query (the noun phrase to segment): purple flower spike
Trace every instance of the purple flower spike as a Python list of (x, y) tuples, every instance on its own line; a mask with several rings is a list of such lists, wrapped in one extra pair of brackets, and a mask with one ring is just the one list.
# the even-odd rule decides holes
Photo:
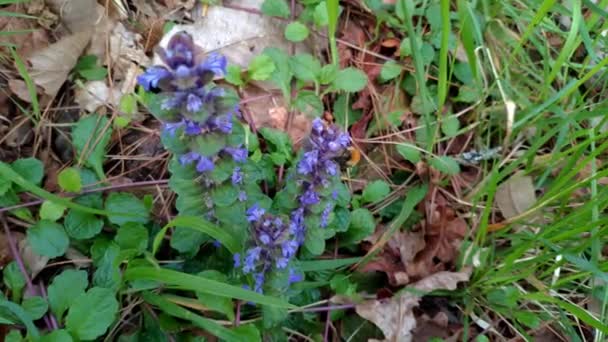
[(240, 267), (241, 263), (241, 257), (239, 253), (235, 253), (233, 256), (234, 266), (236, 268)]
[(203, 172), (210, 171), (214, 169), (214, 165), (213, 161), (209, 158), (201, 155), (197, 164), (196, 168), (198, 172)]
[(187, 98), (186, 105), (186, 109), (190, 112), (194, 113), (200, 111), (202, 107), (203, 103), (201, 99), (201, 98), (194, 94), (189, 94)]
[(240, 191), (238, 195), (238, 200), (241, 202), (243, 202), (247, 200), (247, 193), (244, 191)]
[(289, 275), (288, 280), (289, 284), (302, 281), (304, 279), (302, 275), (297, 273), (292, 269), (289, 270)]
[(330, 203), (328, 203), (324, 209), (321, 215), (320, 224), (319, 224), (321, 228), (323, 228), (327, 227), (329, 218), (329, 216), (333, 208), (333, 205)]
[(265, 210), (257, 205), (259, 204), (254, 204), (252, 207), (247, 210), (247, 219), (249, 222), (253, 222), (257, 221), (265, 214)]
[(301, 196), (300, 197), (300, 203), (306, 206), (310, 206), (319, 203), (320, 199), (318, 195), (314, 190), (310, 189), (309, 189)]
[(235, 185), (241, 184), (243, 180), (243, 174), (240, 167), (236, 167), (233, 171), (231, 178), (232, 184)]
[(289, 240), (285, 242), (284, 242), (281, 247), (282, 249), (282, 253), (283, 257), (288, 258), (289, 258), (293, 257), (296, 253), (299, 246), (299, 244), (294, 240)]
[(183, 155), (179, 158), (180, 163), (183, 165), (188, 165), (200, 159), (201, 155), (195, 152), (190, 152)]
[(168, 122), (163, 124), (163, 131), (167, 133), (167, 134), (171, 136), (175, 136), (177, 130), (185, 125), (185, 123), (183, 119), (182, 121), (174, 123), (170, 123)]
[(192, 67), (194, 62), (194, 43), (192, 37), (187, 32), (183, 31), (175, 34), (170, 40), (167, 46), (167, 49), (159, 49), (158, 53), (163, 61), (172, 69), (177, 69), (180, 65), (184, 65), (188, 67)]
[(239, 148), (227, 147), (228, 148), (224, 148), (224, 151), (232, 156), (233, 160), (236, 162), (245, 162), (247, 159), (248, 153), (247, 149), (243, 148)]
[(142, 74), (137, 77), (138, 84), (142, 86), (144, 90), (149, 91), (155, 88), (159, 88), (159, 82), (166, 79), (170, 79), (172, 77), (171, 73), (165, 67), (159, 66), (154, 66), (149, 68)]
[(202, 72), (211, 71), (217, 76), (221, 76), (225, 74), (227, 66), (227, 61), (225, 57), (216, 53), (213, 53), (208, 56), (206, 60), (198, 66), (199, 71)]
[(184, 132), (185, 134), (190, 136), (197, 135), (201, 134), (202, 130), (200, 126), (196, 122), (187, 120), (185, 120), (185, 127)]
[(289, 260), (290, 259), (284, 258), (280, 258), (276, 260), (276, 265), (278, 269), (283, 269), (287, 267)]
[(309, 174), (313, 172), (315, 166), (317, 165), (318, 161), (318, 150), (315, 150), (304, 153), (303, 157), (298, 164), (298, 169), (297, 169), (300, 174)]

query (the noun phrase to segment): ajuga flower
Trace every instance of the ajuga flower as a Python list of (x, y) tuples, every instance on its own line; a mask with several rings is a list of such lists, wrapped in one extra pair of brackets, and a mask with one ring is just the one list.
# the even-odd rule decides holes
[(291, 259), (295, 256), (299, 245), (290, 231), (289, 224), (282, 218), (269, 214), (262, 208), (257, 205), (253, 205), (247, 212), (247, 219), (251, 224), (252, 236), (251, 240), (252, 246), (245, 252), (243, 257), (237, 254), (234, 259), (235, 267), (242, 267), (243, 274), (253, 274), (254, 284), (254, 291), (261, 292), (267, 274), (273, 270), (281, 270), (287, 268)]
[[(196, 47), (191, 36), (185, 32), (178, 32), (170, 39), (166, 47), (156, 49), (164, 64), (151, 67), (138, 77), (138, 83), (146, 90), (157, 94), (147, 94), (156, 109), (150, 111), (163, 122), (163, 143), (175, 155), (170, 167), (172, 174), (170, 185), (178, 195), (176, 206), (179, 211), (189, 215), (196, 215), (219, 224), (220, 218), (216, 216), (218, 204), (211, 197), (211, 193), (220, 186), (234, 187), (238, 196), (226, 197), (220, 204), (225, 207), (230, 206), (237, 201), (242, 202), (247, 200), (246, 181), (242, 169), (248, 158), (248, 151), (244, 146), (244, 137), (239, 121), (238, 98), (235, 93), (214, 84), (213, 78), (224, 74), (226, 70), (226, 57), (212, 53), (205, 58), (200, 58), (200, 49)], [(177, 228), (172, 237), (172, 246), (183, 252), (195, 252), (207, 237), (201, 233), (188, 232)], [(234, 167), (234, 162), (239, 163), (239, 167)]]

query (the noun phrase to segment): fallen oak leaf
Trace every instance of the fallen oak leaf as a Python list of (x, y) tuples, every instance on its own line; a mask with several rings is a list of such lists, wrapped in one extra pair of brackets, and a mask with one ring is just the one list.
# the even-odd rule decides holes
[(529, 209), (532, 208), (536, 201), (535, 191), (533, 181), (530, 176), (525, 176), (520, 173), (516, 173), (498, 187), (495, 197), (497, 205), (506, 219), (514, 218), (524, 213)]
[(470, 269), (465, 269), (460, 272), (438, 272), (415, 283), (411, 286), (401, 291), (402, 295), (394, 297), (388, 300), (373, 300), (364, 302), (356, 306), (356, 312), (363, 318), (368, 320), (373, 323), (381, 329), (387, 342), (407, 342), (412, 341), (412, 331), (417, 325), (416, 320), (414, 316), (413, 309), (418, 306), (420, 300), (424, 294), (436, 290), (453, 290), (457, 288), (458, 283), (468, 281), (470, 276)]
[(42, 87), (47, 95), (54, 96), (58, 91), (66, 80), (70, 72), (76, 64), (80, 56), (89, 42), (91, 35), (91, 31), (83, 31), (64, 38), (42, 50), (34, 53), (28, 60), (31, 65), (30, 71), (30, 75), (36, 84)]

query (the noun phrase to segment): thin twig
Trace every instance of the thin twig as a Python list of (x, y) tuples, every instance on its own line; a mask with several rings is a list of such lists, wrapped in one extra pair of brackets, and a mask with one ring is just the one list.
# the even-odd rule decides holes
[[(47, 316), (50, 321), (51, 325), (53, 329), (59, 329), (58, 321), (57, 320), (51, 310), (50, 309), (47, 315)], [(39, 283), (41, 294), (45, 301), (49, 302), (47, 294), (46, 287), (42, 280)]]
[[(97, 188), (84, 190), (78, 193), (73, 193), (63, 194), (62, 198), (63, 197), (67, 198), (71, 198), (86, 194), (101, 192), (122, 190), (124, 189), (141, 187), (158, 186), (166, 186), (169, 180), (163, 179), (162, 180), (146, 181), (137, 182), (125, 184), (120, 184)], [(41, 199), (6, 207), (0, 209), (0, 214), (6, 212), (17, 209), (39, 205), (43, 203), (45, 199)]]

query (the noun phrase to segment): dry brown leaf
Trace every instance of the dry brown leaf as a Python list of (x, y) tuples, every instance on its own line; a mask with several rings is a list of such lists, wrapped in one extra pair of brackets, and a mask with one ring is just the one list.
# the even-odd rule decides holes
[(38, 255), (34, 252), (29, 244), (28, 245), (27, 239), (22, 238), (18, 243), (19, 251), (22, 257), (24, 263), (26, 267), (29, 271), (32, 279), (34, 279), (40, 271), (42, 271), (49, 261), (48, 257)]
[(80, 0), (76, 1), (70, 0), (47, 0), (47, 2), (55, 12), (59, 15), (62, 22), (71, 33), (76, 33), (89, 30), (91, 26), (95, 24), (94, 18), (97, 18), (96, 12), (97, 2), (96, 0)]
[(416, 326), (416, 320), (412, 310), (417, 307), (421, 296), (418, 292), (429, 292), (440, 289), (451, 290), (456, 289), (458, 283), (468, 281), (470, 276), (470, 271), (466, 270), (462, 272), (440, 272), (432, 275), (413, 284), (410, 288), (416, 292), (404, 292), (401, 296), (392, 298), (388, 300), (375, 300), (367, 301), (356, 306), (356, 312), (362, 317), (372, 322), (381, 329), (385, 337), (384, 341), (393, 342), (407, 342), (412, 341), (412, 331)]
[(66, 37), (40, 51), (35, 52), (29, 59), (31, 66), (30, 75), (36, 84), (42, 87), (47, 95), (54, 96), (64, 83), (88, 43), (91, 36), (91, 31), (83, 31)]
[[(35, 21), (25, 19), (16, 17), (4, 16), (0, 16), (0, 31), (4, 32), (17, 31), (25, 31), (29, 30), (32, 32), (7, 35), (0, 35), (0, 46), (2, 46), (1, 51), (8, 52), (4, 46), (17, 46), (17, 53), (24, 59), (30, 56), (33, 52), (43, 48), (49, 45), (49, 37), (46, 31), (37, 27)], [(8, 12), (23, 13), (23, 7), (17, 4), (1, 9)]]
[(531, 177), (516, 173), (498, 187), (495, 197), (497, 205), (501, 211), (503, 216), (507, 219), (515, 217), (523, 213), (532, 207), (536, 201), (536, 196), (533, 181)]
[(122, 93), (117, 89), (110, 90), (105, 81), (91, 81), (84, 84), (84, 88), (81, 88), (76, 91), (75, 100), (80, 106), (82, 108), (89, 112), (93, 112), (98, 108), (102, 106), (109, 105), (115, 106), (119, 103)]

